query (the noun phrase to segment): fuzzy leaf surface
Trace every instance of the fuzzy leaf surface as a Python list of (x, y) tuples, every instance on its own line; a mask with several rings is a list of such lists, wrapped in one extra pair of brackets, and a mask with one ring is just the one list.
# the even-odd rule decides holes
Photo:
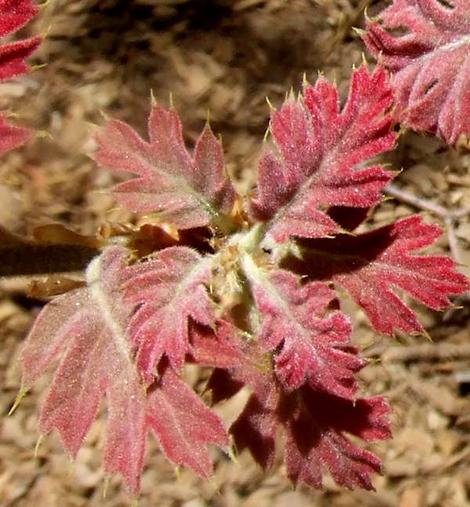
[[(365, 43), (374, 56), (393, 72), (392, 82), (396, 99), (396, 111), (397, 119), (410, 128), (439, 135), (449, 144), (455, 144), (461, 135), (470, 136), (470, 8), (468, 0), (394, 0), (393, 4), (384, 10), (377, 19), (367, 19), (367, 31), (363, 37)], [(393, 33), (397, 28), (405, 32), (400, 34)]]
[(157, 213), (162, 221), (168, 222), (180, 229), (188, 229), (218, 223), (224, 215), (229, 214), (233, 206), (235, 194), (231, 184), (224, 171), (223, 153), (221, 145), (207, 124), (197, 141), (192, 157), (185, 147), (180, 119), (176, 111), (156, 105), (152, 109), (148, 120), (149, 142), (145, 141), (128, 125), (116, 120), (110, 120), (97, 136), (98, 150), (94, 156), (95, 160), (112, 171), (132, 173), (134, 178), (117, 185), (113, 188), (114, 197), (125, 207), (134, 212), (143, 213)]
[(0, 115), (0, 156), (9, 151), (21, 145), (27, 141), (31, 135), (30, 131), (27, 129), (10, 125), (7, 123), (2, 115)]
[(289, 478), (296, 484), (301, 481), (315, 488), (321, 488), (323, 471), (327, 469), (338, 484), (349, 488), (358, 487), (373, 489), (370, 476), (380, 471), (380, 461), (376, 456), (352, 443), (346, 435), (354, 435), (366, 441), (385, 439), (391, 437), (388, 418), (390, 410), (386, 402), (381, 398), (358, 399), (354, 400), (342, 398), (304, 384), (301, 388), (288, 392), (276, 380), (275, 376), (263, 367), (256, 359), (252, 359), (230, 371), (216, 370), (209, 383), (216, 399), (220, 400), (233, 395), (242, 385), (251, 385), (253, 392), (244, 409), (230, 430), (239, 451), (248, 450), (264, 470), (273, 465), (279, 428), (283, 428), (285, 437), (284, 460)]
[(314, 85), (307, 85), (300, 99), (288, 99), (280, 109), (272, 114), (271, 127), (274, 148), (266, 149), (260, 160), (258, 171), (258, 192), (251, 204), (251, 211), (254, 218), (268, 222), (268, 236), (280, 244), (292, 237), (318, 238), (339, 232), (340, 226), (326, 213), (330, 206), (349, 206), (367, 209), (380, 201), (382, 188), (392, 179), (392, 174), (377, 166), (363, 166), (368, 159), (392, 148), (395, 141), (395, 134), (391, 131), (392, 119), (389, 113), (393, 98), (386, 71), (379, 67), (370, 73), (364, 66), (354, 72), (346, 104), (341, 109), (338, 89), (321, 77)]
[(297, 388), (307, 382), (314, 387), (340, 396), (351, 397), (357, 389), (354, 374), (364, 366), (364, 362), (356, 356), (357, 351), (350, 344), (351, 325), (348, 318), (340, 311), (327, 312), (327, 307), (336, 298), (336, 294), (323, 282), (311, 282), (301, 286), (297, 276), (287, 271), (277, 270), (267, 273), (256, 267), (252, 266), (247, 275), (252, 285), (255, 301), (261, 317), (261, 326), (258, 338), (260, 344), (270, 350), (280, 348), (275, 356), (275, 369), (277, 375), (286, 388), (291, 389)]
[(207, 258), (203, 258), (195, 251), (186, 247), (170, 247), (156, 253), (151, 260), (129, 266), (126, 271), (127, 280), (124, 285), (125, 299), (128, 304), (138, 308), (131, 320), (129, 330), (132, 342), (138, 348), (137, 363), (147, 379), (152, 380), (155, 367), (165, 353), (171, 365), (177, 370), (182, 367), (186, 354), (191, 352), (189, 331), (190, 319), (197, 323), (207, 326), (214, 325), (215, 319), (212, 304), (205, 285), (209, 281), (211, 265)]
[(120, 290), (125, 263), (126, 250), (117, 247), (111, 247), (91, 263), (87, 271), (87, 287), (78, 289), (57, 298), (47, 305), (38, 317), (26, 341), (22, 354), (23, 375), (22, 384), (26, 389), (54, 362), (60, 358), (49, 392), (41, 410), (40, 431), (45, 434), (57, 429), (64, 446), (72, 456), (76, 455), (97, 413), (102, 397), (106, 395), (108, 412), (107, 421), (107, 438), (104, 461), (105, 469), (108, 473), (118, 473), (122, 475), (129, 489), (135, 493), (139, 488), (139, 481), (142, 469), (145, 443), (145, 392), (131, 357), (131, 351), (125, 330), (130, 314), (129, 307), (123, 303)]
[(191, 467), (204, 478), (210, 475), (212, 467), (207, 450), (207, 444), (227, 445), (227, 436), (219, 419), (169, 367), (164, 369), (156, 382), (149, 386), (142, 378), (138, 367), (134, 361), (134, 349), (129, 332), (129, 323), (135, 308), (125, 300), (122, 288), (127, 279), (127, 249), (115, 246), (106, 248), (102, 255), (93, 260), (87, 271), (87, 286), (67, 293), (46, 305), (38, 317), (25, 343), (21, 357), (23, 369), (22, 388), (29, 388), (45, 370), (55, 363), (59, 363), (46, 399), (41, 409), (40, 430), (44, 435), (56, 429), (65, 447), (72, 456), (76, 455), (97, 414), (102, 398), (106, 397), (107, 415), (107, 435), (104, 462), (106, 472), (121, 474), (130, 492), (135, 494), (139, 492), (147, 432), (153, 430), (164, 452), (173, 463)]
[(337, 484), (351, 489), (358, 487), (368, 490), (374, 489), (371, 480), (371, 475), (381, 472), (381, 462), (376, 456), (352, 443), (345, 435), (350, 434), (367, 441), (381, 440), (391, 438), (388, 417), (390, 410), (383, 398), (377, 397), (352, 401), (326, 394), (304, 386), (298, 393), (295, 402), (291, 399), (284, 400), (285, 405), (280, 407), (281, 416), (284, 420), (286, 435), (285, 460), (288, 477), (296, 484), (300, 481), (317, 488), (321, 487), (322, 479), (322, 468), (326, 468), (330, 473)]
[(303, 261), (293, 261), (292, 268), (319, 280), (330, 280), (347, 290), (359, 306), (364, 310), (375, 329), (380, 332), (391, 335), (397, 330), (413, 334), (423, 333), (423, 328), (416, 315), (395, 293), (394, 289), (400, 289), (430, 308), (437, 310), (445, 308), (450, 304), (449, 296), (461, 294), (469, 289), (466, 277), (455, 270), (455, 265), (451, 258), (440, 255), (418, 255), (414, 252), (430, 245), (440, 236), (442, 231), (438, 226), (425, 224), (419, 216), (412, 216), (364, 234), (353, 236), (346, 235), (330, 239), (307, 240), (303, 244)]
[(243, 361), (242, 345), (237, 330), (234, 325), (227, 321), (220, 320), (215, 330), (205, 326), (196, 325), (192, 325), (190, 330), (191, 340), (191, 355), (193, 359), (198, 365), (229, 369), (240, 365)]

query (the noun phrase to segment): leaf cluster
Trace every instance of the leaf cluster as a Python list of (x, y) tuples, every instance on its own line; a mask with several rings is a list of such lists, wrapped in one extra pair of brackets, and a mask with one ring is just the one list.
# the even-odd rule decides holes
[[(395, 174), (366, 161), (394, 147), (396, 137), (390, 112), (394, 97), (383, 67), (370, 71), (364, 66), (354, 72), (348, 97), (342, 108), (336, 87), (321, 78), (271, 114), (270, 138), (259, 161), (258, 187), (252, 196), (238, 196), (224, 169), (222, 145), (206, 124), (191, 154), (186, 147), (177, 111), (153, 104), (148, 123), (148, 140), (144, 140), (127, 124), (111, 119), (98, 134), (95, 160), (102, 166), (130, 176), (111, 190), (119, 203), (140, 217), (152, 246), (141, 251), (133, 234), (121, 235), (88, 266), (85, 285), (55, 299), (46, 306), (37, 319), (23, 348), (23, 388), (28, 389), (51, 364), (60, 361), (41, 412), (40, 429), (43, 434), (56, 430), (72, 457), (77, 453), (104, 396), (107, 403), (107, 440), (104, 459), (105, 471), (120, 473), (131, 492), (138, 493), (148, 432), (154, 433), (164, 454), (176, 465), (186, 465), (205, 478), (212, 470), (208, 444), (214, 444), (228, 452), (230, 445), (249, 450), (264, 469), (273, 465), (278, 431), (284, 434), (284, 460), (288, 477), (320, 488), (325, 468), (341, 486), (372, 488), (371, 474), (380, 470), (380, 460), (348, 439), (348, 433), (368, 441), (390, 437), (389, 408), (384, 398), (360, 398), (355, 374), (366, 364), (351, 341), (351, 320), (341, 311), (336, 290), (346, 290), (367, 315), (376, 331), (391, 335), (397, 331), (419, 334), (424, 331), (416, 316), (396, 292), (399, 288), (430, 308), (441, 309), (449, 304), (449, 295), (461, 293), (468, 286), (447, 256), (421, 256), (417, 251), (433, 243), (441, 231), (416, 215), (368, 232), (355, 232), (370, 210), (380, 202), (383, 188)], [(184, 383), (184, 365), (189, 363), (213, 368), (208, 384), (214, 403), (228, 399), (244, 387), (252, 391), (248, 403), (227, 432), (218, 416)]]
[[(414, 311), (401, 299), (402, 292), (436, 311), (450, 305), (449, 297), (468, 290), (468, 284), (449, 257), (419, 253), (435, 241), (442, 231), (415, 215), (375, 229), (368, 228), (367, 216), (382, 199), (383, 190), (396, 174), (369, 161), (396, 145), (395, 121), (439, 133), (451, 143), (468, 130), (468, 114), (458, 112), (456, 103), (468, 95), (468, 26), (464, 0), (457, 0), (451, 13), (435, 0), (398, 0), (383, 13), (383, 25), (369, 20), (365, 42), (375, 54), (382, 50), (382, 63), (392, 69), (392, 82), (382, 64), (371, 71), (365, 65), (353, 72), (348, 97), (342, 106), (337, 88), (322, 77), (271, 113), (270, 134), (259, 161), (257, 187), (250, 196), (238, 195), (225, 169), (222, 145), (207, 123), (191, 151), (185, 145), (180, 118), (175, 110), (153, 103), (148, 120), (148, 139), (143, 139), (128, 124), (110, 119), (97, 135), (97, 164), (126, 179), (110, 190), (118, 202), (134, 214), (139, 225), (115, 230), (86, 269), (85, 282), (49, 301), (37, 318), (22, 348), (22, 394), (50, 367), (55, 367), (53, 380), (40, 412), (40, 433), (57, 431), (69, 455), (76, 456), (105, 397), (107, 412), (107, 437), (103, 459), (106, 472), (120, 474), (131, 494), (139, 493), (148, 433), (153, 433), (165, 455), (173, 464), (187, 466), (205, 478), (212, 474), (211, 444), (230, 454), (230, 448), (247, 449), (265, 470), (273, 465), (279, 433), (283, 433), (285, 470), (290, 480), (321, 488), (323, 471), (327, 470), (340, 486), (372, 489), (371, 474), (380, 471), (380, 459), (351, 440), (351, 436), (367, 441), (390, 438), (389, 406), (382, 397), (361, 398), (355, 374), (367, 364), (351, 341), (352, 321), (341, 309), (338, 293), (345, 290), (364, 312), (377, 332), (392, 336), (396, 332), (421, 334), (425, 332)], [(228, 399), (244, 388), (251, 392), (246, 405), (230, 428), (225, 428), (217, 413), (183, 380), (186, 363), (211, 368), (207, 387), (213, 405)], [(445, 62), (436, 56), (436, 30), (456, 27), (456, 18), (463, 19), (461, 41), (439, 39), (456, 58), (463, 58), (463, 79), (444, 106)], [(1, 46), (0, 80), (25, 71), (24, 59), (38, 46), (38, 37)], [(29, 0), (0, 0), (0, 36), (17, 30), (37, 12)], [(439, 64), (430, 66), (441, 76), (431, 85), (423, 82), (425, 102), (418, 105), (408, 82), (418, 83), (416, 58), (426, 58), (429, 51)], [(26, 131), (9, 126), (0, 118), (0, 151), (6, 151), (27, 139)], [(406, 24), (413, 33), (398, 42), (384, 30), (398, 25)], [(442, 25), (421, 23), (425, 16), (439, 19)], [(419, 37), (429, 43), (424, 49), (415, 42)]]

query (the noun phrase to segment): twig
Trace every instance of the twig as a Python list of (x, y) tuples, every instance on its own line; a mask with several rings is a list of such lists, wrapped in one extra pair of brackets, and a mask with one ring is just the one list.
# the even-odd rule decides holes
[(428, 211), (442, 218), (445, 224), (449, 243), (449, 248), (455, 261), (462, 264), (462, 257), (459, 250), (458, 241), (455, 232), (455, 222), (460, 219), (470, 214), (470, 208), (460, 208), (456, 210), (450, 210), (434, 202), (414, 195), (391, 184), (385, 188), (385, 193), (403, 202), (421, 210)]
[(449, 217), (449, 211), (445, 208), (429, 200), (421, 198), (403, 190), (391, 184), (385, 188), (385, 193), (386, 193), (407, 204), (409, 204), (416, 208), (423, 210), (428, 211), (437, 215), (443, 218)]

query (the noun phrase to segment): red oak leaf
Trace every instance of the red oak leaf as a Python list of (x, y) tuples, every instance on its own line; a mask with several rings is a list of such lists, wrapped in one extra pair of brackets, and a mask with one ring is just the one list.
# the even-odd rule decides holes
[(155, 433), (163, 451), (173, 463), (189, 466), (205, 478), (210, 475), (212, 467), (207, 450), (207, 444), (227, 445), (228, 440), (221, 421), (171, 369), (163, 364), (157, 381), (148, 387), (142, 381), (140, 372), (133, 359), (133, 349), (128, 331), (129, 323), (134, 307), (124, 300), (122, 287), (129, 273), (125, 270), (127, 251), (120, 247), (108, 247), (87, 269), (87, 286), (58, 297), (48, 304), (39, 315), (27, 339), (22, 352), (23, 378), (23, 389), (28, 389), (53, 362), (60, 361), (48, 394), (41, 410), (40, 429), (43, 434), (56, 429), (66, 449), (72, 456), (76, 455), (97, 413), (102, 397), (107, 397), (107, 438), (104, 461), (106, 472), (121, 474), (129, 490), (135, 494), (139, 492), (147, 434), (151, 429)]
[[(374, 56), (393, 72), (392, 80), (396, 101), (396, 115), (398, 120), (412, 129), (426, 131), (439, 135), (449, 144), (455, 144), (461, 135), (470, 136), (470, 9), (468, 0), (394, 0), (393, 4), (383, 11), (377, 20), (367, 19), (367, 31), (363, 37), (365, 43)], [(406, 31), (398, 35), (392, 32), (397, 29)]]
[(221, 368), (232, 368), (240, 365), (243, 360), (242, 345), (236, 328), (229, 322), (221, 320), (217, 323), (216, 330), (195, 324), (192, 325), (190, 330), (191, 338), (191, 354), (195, 362), (200, 365)]
[(9, 151), (23, 144), (30, 138), (31, 134), (28, 129), (12, 126), (6, 123), (4, 117), (0, 115), (0, 156)]
[(222, 147), (207, 124), (196, 144), (193, 158), (188, 152), (184, 144), (181, 123), (177, 112), (173, 109), (168, 110), (156, 104), (151, 111), (148, 124), (150, 142), (143, 141), (134, 130), (126, 124), (112, 119), (97, 136), (98, 150), (94, 156), (95, 160), (115, 172), (128, 172), (137, 176), (114, 187), (113, 193), (118, 201), (131, 211), (143, 213), (157, 212), (162, 221), (169, 222), (180, 229), (184, 229), (221, 224), (223, 217), (231, 212), (235, 195), (231, 184), (224, 171)]
[(197, 323), (207, 326), (213, 325), (215, 321), (213, 306), (205, 286), (209, 279), (211, 267), (209, 257), (202, 257), (195, 251), (186, 247), (170, 247), (156, 253), (150, 261), (134, 264), (126, 269), (127, 280), (123, 287), (126, 301), (129, 305), (139, 306), (130, 323), (129, 330), (132, 341), (138, 348), (137, 362), (146, 379), (151, 382), (155, 367), (164, 354), (168, 357), (170, 364), (177, 370), (182, 367), (186, 354), (191, 352), (189, 333), (190, 318)]
[(120, 295), (120, 286), (125, 263), (125, 250), (118, 247), (110, 247), (90, 264), (87, 271), (87, 287), (78, 289), (55, 299), (46, 306), (37, 319), (26, 341), (22, 354), (23, 375), (22, 384), (27, 389), (59, 355), (61, 360), (45, 402), (41, 410), (40, 429), (42, 433), (48, 433), (54, 429), (58, 431), (64, 446), (71, 455), (75, 456), (97, 413), (101, 399), (106, 394), (108, 411), (107, 438), (104, 462), (106, 471), (110, 473), (120, 473), (131, 491), (137, 492), (142, 469), (145, 443), (145, 394), (138, 372), (133, 363), (126, 330), (131, 308), (124, 304)]
[(265, 470), (274, 465), (276, 438), (278, 423), (276, 411), (282, 389), (272, 369), (272, 358), (270, 353), (264, 352), (256, 341), (243, 344), (243, 353), (240, 360), (230, 368), (222, 369), (218, 368), (214, 370), (206, 387), (211, 391), (213, 403), (217, 403), (229, 399), (245, 386), (249, 386), (253, 392), (242, 412), (230, 429), (238, 450), (248, 449), (255, 459)]
[[(28, 70), (25, 61), (38, 46), (41, 40), (40, 37), (33, 37), (28, 39), (0, 45), (0, 81), (8, 79), (24, 73)], [(38, 8), (29, 0), (0, 0), (0, 38), (17, 31), (27, 23), (36, 15)], [(30, 131), (26, 129), (8, 125), (5, 121), (4, 117), (0, 115), (0, 155), (22, 144), (28, 140), (30, 136)]]
[(275, 369), (278, 376), (285, 386), (290, 389), (298, 388), (307, 381), (315, 388), (322, 389), (338, 396), (351, 397), (358, 389), (353, 375), (364, 366), (364, 361), (357, 357), (355, 348), (350, 344), (351, 325), (348, 318), (338, 310), (327, 314), (327, 307), (337, 296), (326, 284), (319, 282), (311, 282), (301, 286), (297, 276), (287, 271), (276, 270), (267, 274), (253, 264), (245, 272), (251, 284), (256, 304), (260, 313), (261, 327), (258, 336), (259, 343), (269, 350), (279, 347), (275, 360)]
[(265, 382), (263, 390), (257, 390), (250, 397), (243, 411), (231, 427), (229, 431), (233, 438), (238, 452), (248, 449), (256, 462), (265, 470), (271, 468), (274, 463), (276, 447), (276, 443), (280, 421), (278, 416), (277, 409), (279, 402), (279, 393), (275, 383), (271, 385)]
[(450, 305), (449, 296), (463, 293), (469, 288), (465, 276), (455, 271), (455, 264), (449, 257), (438, 255), (417, 255), (413, 252), (430, 245), (441, 235), (439, 226), (424, 224), (420, 216), (412, 216), (364, 234), (353, 236), (342, 236), (331, 239), (308, 240), (303, 243), (303, 260), (296, 266), (294, 260), (291, 266), (315, 279), (332, 281), (346, 289), (357, 303), (366, 313), (375, 329), (391, 336), (396, 329), (415, 334), (423, 332), (423, 328), (414, 312), (394, 293), (394, 289), (401, 289), (430, 308), (438, 310)]
[(277, 153), (271, 149), (265, 151), (260, 161), (258, 192), (252, 204), (252, 213), (257, 219), (269, 222), (268, 235), (278, 242), (283, 242), (293, 236), (315, 238), (339, 232), (340, 228), (326, 212), (328, 207), (335, 206), (371, 207), (381, 200), (381, 191), (393, 176), (378, 166), (363, 167), (364, 161), (393, 147), (396, 135), (391, 131), (392, 120), (388, 112), (392, 102), (392, 92), (388, 84), (386, 72), (380, 67), (370, 73), (365, 66), (354, 72), (347, 102), (341, 110), (337, 89), (321, 77), (314, 86), (305, 86), (303, 97), (297, 100), (289, 99), (279, 111), (272, 113), (271, 130)]
[(164, 373), (155, 387), (149, 389), (147, 417), (148, 425), (154, 432), (166, 456), (175, 464), (189, 467), (201, 476), (207, 478), (211, 475), (212, 465), (207, 447), (208, 443), (224, 447), (228, 446), (228, 436), (219, 417), (206, 406), (201, 400), (174, 372), (171, 368), (166, 368)]
[(286, 392), (271, 373), (263, 368), (255, 361), (247, 361), (229, 372), (216, 369), (209, 383), (216, 399), (221, 400), (232, 395), (245, 384), (251, 385), (254, 391), (241, 414), (230, 429), (238, 450), (248, 449), (258, 463), (265, 469), (273, 465), (275, 456), (275, 445), (279, 428), (284, 428), (286, 443), (284, 450), (284, 458), (288, 476), (294, 483), (303, 482), (318, 489), (322, 485), (322, 469), (327, 469), (338, 484), (349, 488), (358, 487), (373, 489), (369, 476), (380, 471), (380, 462), (377, 457), (353, 444), (345, 435), (350, 434), (367, 441), (390, 438), (390, 431), (388, 418), (390, 411), (388, 404), (381, 398), (359, 399), (354, 400), (338, 397), (322, 390), (316, 390), (307, 384), (293, 391)]

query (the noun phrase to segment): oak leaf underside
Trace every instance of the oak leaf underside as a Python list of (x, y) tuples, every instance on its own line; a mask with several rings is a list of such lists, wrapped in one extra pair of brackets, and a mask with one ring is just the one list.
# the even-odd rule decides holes
[(331, 239), (305, 240), (301, 241), (302, 259), (291, 258), (286, 260), (286, 265), (314, 280), (330, 280), (347, 290), (354, 300), (365, 312), (374, 328), (379, 332), (390, 335), (399, 330), (412, 334), (419, 334), (425, 332), (416, 315), (395, 293), (396, 289), (402, 290), (431, 309), (440, 310), (449, 306), (450, 296), (460, 294), (468, 290), (468, 282), (465, 276), (455, 271), (455, 264), (451, 258), (441, 255), (419, 255), (414, 252), (430, 245), (441, 235), (441, 229), (436, 225), (425, 224), (420, 216), (410, 216), (394, 223), (363, 234), (339, 236)]
[[(470, 10), (467, 0), (453, 0), (449, 3), (438, 0), (394, 0), (393, 4), (384, 10), (377, 19), (366, 19), (367, 32), (362, 36), (365, 44), (375, 57), (392, 72), (392, 81), (396, 104), (396, 118), (410, 128), (439, 135), (449, 144), (454, 145), (462, 135), (470, 138)], [(394, 32), (401, 29), (400, 35)]]
[[(144, 258), (132, 242), (127, 247), (109, 246), (90, 264), (86, 274), (87, 285), (55, 299), (43, 308), (27, 339), (22, 354), (24, 388), (29, 387), (53, 362), (60, 362), (40, 416), (41, 432), (57, 430), (68, 452), (76, 455), (105, 396), (108, 416), (104, 463), (106, 471), (120, 473), (131, 492), (138, 493), (148, 432), (154, 432), (164, 453), (175, 464), (188, 466), (205, 478), (213, 471), (207, 444), (226, 447), (229, 440), (220, 420), (182, 380), (183, 365), (188, 362), (215, 368), (207, 385), (215, 403), (227, 399), (246, 386), (252, 395), (230, 430), (238, 450), (248, 449), (265, 469), (273, 465), (277, 433), (282, 430), (285, 441), (284, 462), (290, 480), (320, 488), (324, 469), (342, 486), (372, 488), (371, 475), (381, 470), (378, 458), (349, 440), (348, 434), (366, 441), (389, 438), (389, 407), (382, 398), (356, 398), (355, 373), (366, 364), (350, 341), (351, 327), (348, 318), (340, 312), (333, 285), (344, 287), (366, 312), (377, 330), (390, 334), (397, 330), (420, 332), (422, 328), (413, 312), (392, 292), (398, 287), (433, 309), (449, 305), (449, 296), (463, 292), (469, 285), (447, 257), (417, 255), (416, 251), (431, 244), (441, 232), (414, 216), (365, 234), (341, 234), (364, 220), (364, 212), (379, 201), (382, 188), (393, 176), (377, 166), (363, 166), (368, 159), (394, 146), (390, 109), (392, 96), (383, 67), (370, 72), (364, 67), (355, 71), (346, 105), (340, 109), (337, 89), (322, 79), (305, 89), (303, 100), (289, 100), (271, 119), (275, 150), (265, 151), (260, 164), (258, 193), (250, 205), (256, 233), (263, 230), (264, 240), (248, 231), (249, 219), (228, 239), (221, 239), (221, 229), (209, 227), (233, 209), (234, 191), (223, 170), (221, 146), (206, 126), (191, 156), (186, 149), (177, 112), (154, 106), (149, 121), (149, 142), (143, 140), (126, 124), (111, 120), (98, 136), (99, 148), (95, 158), (115, 172), (129, 172), (135, 176), (114, 188), (117, 198), (133, 212), (156, 212), (182, 230), (179, 240), (199, 226), (209, 232), (198, 242), (166, 241)], [(219, 271), (231, 277), (237, 307), (220, 305)], [(276, 265), (285, 250), (277, 244), (289, 241), (295, 255)], [(356, 211), (351, 221), (340, 216), (350, 206)]]
[(350, 206), (360, 208), (369, 208), (381, 201), (383, 188), (394, 176), (377, 165), (357, 167), (374, 156), (393, 148), (396, 136), (391, 129), (393, 120), (389, 112), (392, 102), (392, 92), (388, 84), (386, 70), (378, 67), (371, 73), (364, 66), (354, 72), (347, 101), (341, 109), (338, 90), (321, 77), (314, 85), (307, 85), (299, 100), (288, 99), (280, 109), (272, 114), (271, 129), (274, 147), (265, 150), (259, 164), (257, 194), (251, 204), (251, 211), (254, 218), (269, 222), (268, 236), (280, 244), (292, 237), (318, 238), (341, 232), (341, 227), (326, 213), (330, 206)]
[(137, 495), (140, 486), (147, 434), (151, 429), (155, 434), (165, 455), (176, 464), (188, 466), (204, 477), (210, 476), (212, 468), (207, 449), (208, 444), (226, 446), (228, 442), (226, 433), (220, 420), (170, 368), (162, 365), (159, 377), (148, 387), (133, 359), (132, 343), (127, 329), (132, 312), (132, 305), (124, 303), (122, 285), (125, 280), (127, 251), (120, 247), (108, 247), (101, 256), (92, 261), (87, 271), (88, 287), (78, 289), (57, 298), (47, 305), (39, 315), (25, 343), (21, 356), (23, 367), (23, 388), (27, 389), (50, 365), (60, 361), (41, 411), (40, 429), (43, 434), (56, 430), (67, 450), (72, 456), (76, 455), (97, 414), (102, 398), (106, 396), (107, 418), (107, 437), (104, 460), (105, 472), (120, 474), (130, 492)]
[(183, 137), (181, 122), (175, 109), (166, 109), (159, 105), (153, 105), (148, 122), (149, 142), (144, 141), (128, 124), (112, 119), (97, 135), (98, 150), (94, 155), (94, 159), (101, 165), (116, 173), (129, 172), (135, 176), (115, 186), (112, 191), (117, 200), (125, 207), (134, 212), (141, 213), (156, 213), (161, 221), (170, 223), (179, 229), (189, 229), (218, 223), (231, 212), (234, 202), (235, 194), (231, 183), (224, 170), (223, 153), (221, 145), (207, 124), (196, 143), (193, 156), (186, 149)]

